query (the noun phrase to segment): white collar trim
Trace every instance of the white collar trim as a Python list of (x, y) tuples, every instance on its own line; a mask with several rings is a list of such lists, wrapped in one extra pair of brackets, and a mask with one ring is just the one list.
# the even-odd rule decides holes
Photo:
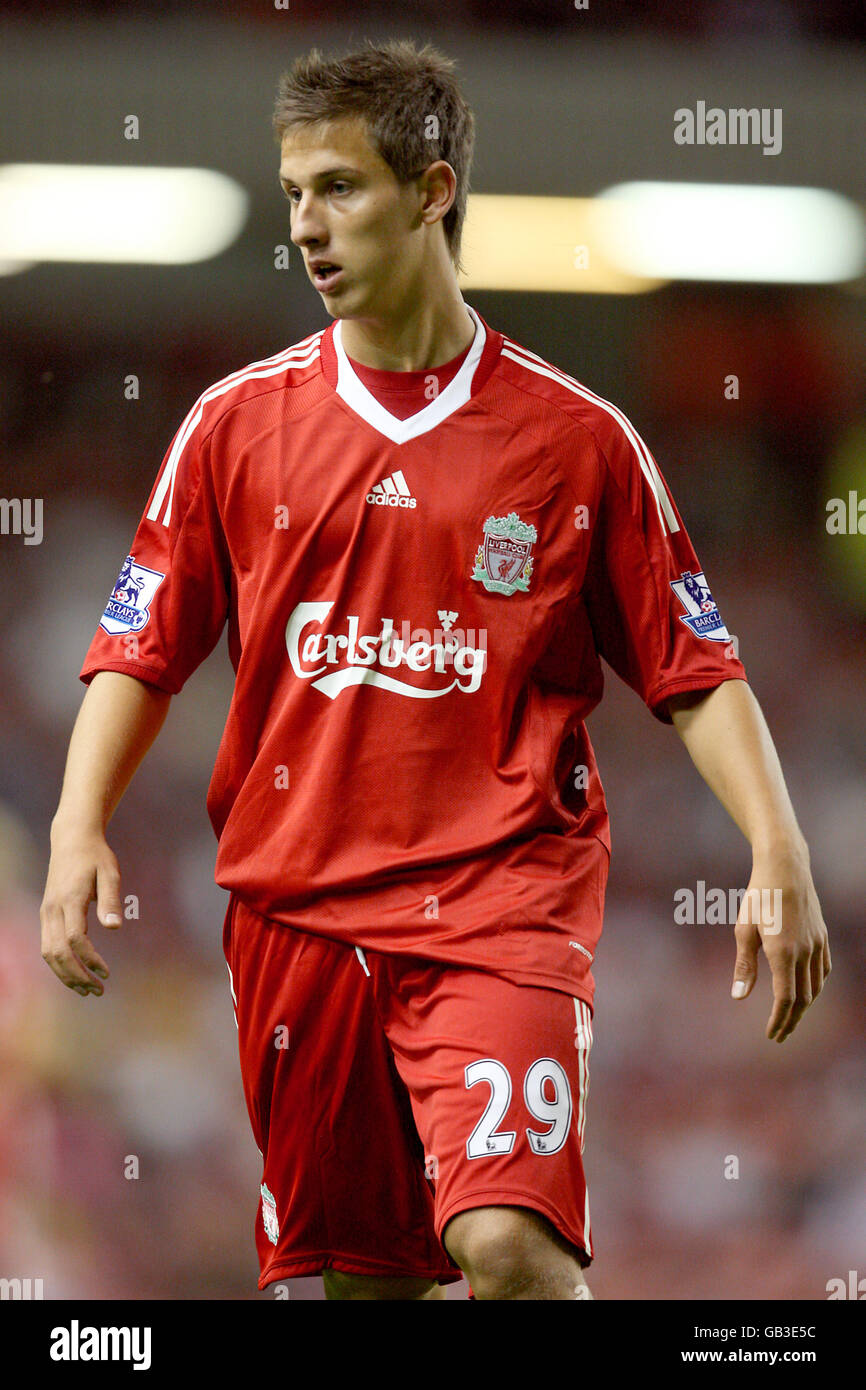
[(365, 386), (355, 372), (342, 344), (340, 319), (336, 322), (333, 335), (338, 367), (337, 394), (360, 416), (375, 429), (395, 443), (402, 444), (431, 430), (469, 401), (474, 374), (483, 352), (486, 340), (484, 325), (474, 310), (467, 303), (466, 308), (476, 327), (475, 336), (465, 359), (455, 377), (424, 409), (403, 420), (387, 411)]

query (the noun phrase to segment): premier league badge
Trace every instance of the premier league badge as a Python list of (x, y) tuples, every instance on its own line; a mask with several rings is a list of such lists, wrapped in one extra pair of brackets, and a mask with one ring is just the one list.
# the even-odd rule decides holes
[(519, 590), (527, 592), (533, 567), (532, 546), (538, 540), (536, 527), (522, 521), (514, 511), (504, 517), (489, 516), (483, 525), (484, 538), (476, 553), (475, 566), (471, 578), (481, 582), (488, 591), (510, 595)]
[(132, 632), (137, 633), (146, 625), (150, 616), (149, 605), (165, 575), (135, 562), (134, 556), (130, 555), (125, 560), (99, 625), (109, 634), (114, 635)]
[(688, 571), (682, 573), (679, 581), (671, 581), (671, 587), (687, 612), (679, 617), (685, 623), (696, 636), (715, 641), (731, 641), (730, 635), (721, 619), (718, 609), (707, 584), (703, 572), (692, 573)]

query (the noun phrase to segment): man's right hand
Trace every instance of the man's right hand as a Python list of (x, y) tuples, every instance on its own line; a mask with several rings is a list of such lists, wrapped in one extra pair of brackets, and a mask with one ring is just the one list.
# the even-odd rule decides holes
[(108, 968), (88, 936), (87, 917), (89, 904), (96, 900), (98, 920), (109, 929), (120, 927), (122, 919), (119, 867), (115, 856), (101, 832), (83, 833), (79, 830), (54, 825), (52, 829), (50, 862), (44, 895), (40, 910), (43, 958), (63, 983), (83, 995), (91, 993), (102, 995), (104, 990), (100, 981), (108, 978)]
[(120, 873), (116, 859), (105, 838), (105, 830), (132, 776), (165, 721), (171, 694), (121, 672), (100, 671), (91, 679), (71, 736), (60, 802), (51, 826), (51, 856), (40, 915), (42, 927), (42, 956), (63, 983), (83, 994), (104, 992), (100, 980), (108, 977), (107, 967), (87, 935), (88, 904), (96, 900), (98, 917), (103, 926), (115, 929), (121, 925)]

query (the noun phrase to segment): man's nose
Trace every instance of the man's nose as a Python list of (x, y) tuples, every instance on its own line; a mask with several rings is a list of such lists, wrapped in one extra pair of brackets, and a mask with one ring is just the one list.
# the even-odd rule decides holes
[(292, 216), (290, 237), (293, 243), (301, 247), (313, 243), (317, 243), (323, 240), (325, 233), (320, 211), (315, 201), (311, 198), (302, 197), (300, 201), (294, 205)]

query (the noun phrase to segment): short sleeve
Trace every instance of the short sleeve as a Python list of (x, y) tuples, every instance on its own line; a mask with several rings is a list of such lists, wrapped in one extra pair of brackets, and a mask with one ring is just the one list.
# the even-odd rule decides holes
[(626, 417), (616, 411), (596, 437), (602, 457), (603, 486), (584, 588), (584, 600), (599, 653), (662, 722), (672, 723), (666, 704), (668, 697), (690, 691), (712, 688), (729, 679), (747, 679), (737, 653), (737, 643), (726, 627), (677, 508), (652, 454)]
[(85, 658), (80, 677), (87, 684), (99, 670), (110, 670), (128, 674), (175, 695), (192, 673), (215, 647), (226, 621), (231, 587), (230, 566), (209, 465), (209, 439), (202, 438), (201, 407), (191, 410), (168, 449), (142, 517)]

